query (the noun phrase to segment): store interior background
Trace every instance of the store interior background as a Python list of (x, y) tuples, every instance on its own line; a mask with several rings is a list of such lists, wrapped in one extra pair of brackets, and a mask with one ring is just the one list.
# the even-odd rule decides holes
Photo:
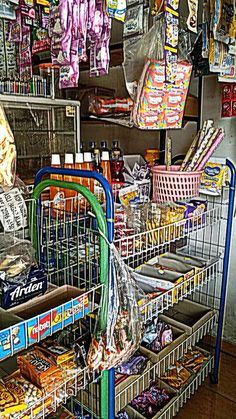
[[(89, 141), (96, 141), (98, 145), (102, 140), (106, 140), (111, 147), (113, 140), (117, 139), (125, 154), (140, 154), (144, 155), (147, 148), (159, 148), (159, 131), (144, 131), (133, 128), (132, 129), (109, 123), (101, 123), (85, 121), (81, 123), (81, 139), (88, 146)], [(213, 156), (229, 158), (236, 164), (236, 118), (221, 118), (221, 85), (217, 81), (217, 76), (211, 75), (203, 78), (202, 95), (202, 112), (201, 110), (202, 122), (206, 119), (214, 119), (215, 126), (224, 128), (225, 132), (225, 139)], [(236, 329), (235, 325), (236, 317), (236, 283), (235, 279), (236, 265), (236, 258), (233, 253), (235, 248), (233, 243), (232, 249), (227, 296), (227, 302), (225, 318), (224, 339), (231, 343), (236, 343)], [(122, 65), (110, 68), (109, 75), (95, 79), (90, 79), (88, 71), (81, 72), (80, 79), (80, 83), (84, 84), (95, 85), (116, 89), (116, 95), (120, 97), (127, 97), (127, 94)], [(189, 147), (196, 133), (197, 127), (196, 122), (189, 122), (180, 130), (170, 130), (169, 133), (172, 139), (172, 144), (173, 156), (185, 153)], [(113, 20), (112, 35), (112, 45), (122, 43), (122, 24)], [(189, 93), (196, 96), (198, 95), (198, 79), (192, 78), (189, 89)], [(188, 6), (186, 0), (180, 1), (181, 13), (187, 15)], [(236, 222), (234, 222), (232, 241), (236, 236)], [(200, 1), (199, 16), (199, 23), (201, 20), (201, 2)], [(224, 243), (225, 237), (221, 236), (222, 243)]]
[[(47, 113), (41, 110), (42, 118), (39, 122), (30, 108), (13, 111), (9, 110), (7, 113), (16, 139), (18, 155), (43, 154), (47, 156), (54, 152), (64, 153), (74, 151), (73, 119), (69, 118), (61, 119), (59, 114), (56, 125), (60, 128), (60, 135), (54, 136), (49, 145), (47, 130)], [(131, 129), (110, 123), (104, 123), (86, 120), (81, 122), (81, 140), (89, 147), (89, 141), (96, 141), (98, 146), (105, 139), (111, 148), (113, 140), (118, 140), (121, 147), (125, 154), (140, 154), (144, 155), (147, 148), (159, 148), (159, 131), (145, 131), (134, 128)], [(219, 157), (230, 158), (236, 165), (236, 118), (221, 118), (221, 85), (217, 81), (217, 76), (212, 75), (203, 78), (202, 97), (202, 121), (206, 119), (214, 119), (215, 125), (225, 129), (225, 138), (214, 155)], [(236, 256), (234, 252), (235, 247), (233, 242), (232, 249), (225, 321), (224, 336), (225, 340), (236, 344), (236, 330), (235, 326), (236, 314), (236, 283), (235, 279), (236, 265)], [(122, 65), (111, 67), (108, 76), (90, 79), (88, 71), (80, 71), (80, 84), (106, 87), (116, 89), (116, 95), (120, 97), (127, 97), (128, 95), (125, 84)], [(197, 122), (187, 122), (182, 130), (171, 130), (167, 133), (172, 137), (172, 146), (173, 156), (186, 153), (197, 130)], [(122, 44), (122, 32), (123, 24), (113, 20), (111, 45)], [(198, 79), (192, 78), (189, 90), (190, 94), (197, 96), (198, 92)], [(180, 0), (181, 14), (187, 14), (187, 0)], [(35, 131), (34, 135), (29, 130), (29, 121), (36, 126), (40, 122), (40, 131)], [(14, 119), (15, 114), (20, 122), (20, 129), (16, 133)], [(236, 236), (236, 223), (234, 222), (232, 241)], [(199, 23), (201, 19), (201, 10), (199, 10)], [(225, 237), (221, 237), (223, 244)]]

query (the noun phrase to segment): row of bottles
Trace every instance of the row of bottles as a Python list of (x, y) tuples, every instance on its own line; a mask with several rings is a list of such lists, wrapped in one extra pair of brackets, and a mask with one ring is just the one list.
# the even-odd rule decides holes
[[(74, 155), (71, 153), (66, 153), (65, 156), (64, 165), (61, 164), (61, 159), (59, 154), (52, 154), (51, 161), (51, 166), (57, 168), (63, 167), (69, 169), (84, 170), (95, 171), (103, 175), (107, 179), (110, 184), (119, 182), (120, 183), (125, 181), (122, 173), (124, 164), (122, 151), (118, 146), (118, 142), (113, 142), (113, 147), (110, 153), (106, 146), (106, 142), (102, 142), (102, 149), (97, 148), (96, 143), (92, 143), (93, 147), (90, 151), (76, 153), (74, 161)], [(71, 203), (77, 194), (73, 189), (65, 189), (54, 187), (50, 187), (50, 200), (57, 209), (61, 210), (72, 211)], [(94, 193), (94, 179), (82, 178), (65, 175), (66, 176), (52, 174), (50, 179), (63, 180), (67, 182), (72, 182), (80, 184), (84, 186)]]

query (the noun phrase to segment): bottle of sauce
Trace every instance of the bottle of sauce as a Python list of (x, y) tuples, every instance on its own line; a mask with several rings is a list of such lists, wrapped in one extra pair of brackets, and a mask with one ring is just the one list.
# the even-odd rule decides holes
[[(65, 197), (64, 190), (65, 189), (52, 186), (51, 185), (49, 195), (50, 193), (50, 199), (52, 211), (52, 215), (56, 218), (59, 218), (63, 216), (65, 201), (64, 202)], [(59, 154), (52, 154), (51, 159), (51, 167), (59, 168), (61, 167), (60, 156)], [(62, 175), (56, 174), (51, 174), (49, 178), (57, 180), (62, 180)]]
[[(72, 189), (65, 189), (66, 207), (66, 211), (68, 216), (70, 216), (73, 211), (74, 205), (74, 199), (73, 199), (76, 195), (76, 191), (75, 191)], [(74, 158), (72, 153), (66, 153), (65, 155), (65, 159), (64, 168), (69, 169), (74, 169)], [(69, 182), (73, 182), (74, 180), (74, 178), (73, 177), (69, 175), (65, 175), (64, 177), (64, 181)]]
[(107, 144), (107, 141), (101, 141), (100, 146), (101, 152), (104, 151), (109, 151)]
[(112, 179), (111, 178), (111, 172), (110, 165), (109, 152), (107, 151), (103, 151), (101, 157), (101, 164), (102, 172), (103, 176), (107, 179), (110, 184), (111, 184)]
[(124, 165), (123, 156), (122, 150), (119, 148), (118, 141), (113, 141), (113, 146), (111, 150), (111, 170), (112, 182), (117, 183), (124, 183), (123, 168)]
[[(83, 170), (88, 170), (93, 171), (93, 163), (92, 156), (91, 152), (85, 152), (84, 155), (84, 160), (83, 167), (82, 165)], [(83, 178), (83, 182), (82, 180), (83, 186), (84, 186), (88, 188), (93, 194), (94, 190), (94, 180), (92, 179), (87, 178)]]
[[(83, 154), (81, 151), (80, 153), (76, 153), (75, 158), (75, 164), (74, 166), (76, 170), (82, 170), (83, 168), (84, 159)], [(79, 198), (77, 192), (76, 195), (74, 202), (74, 208), (75, 212), (78, 212), (79, 206)], [(77, 177), (73, 177), (73, 182), (77, 183), (81, 185), (83, 184), (83, 178), (76, 176)], [(81, 198), (80, 199), (81, 201)]]

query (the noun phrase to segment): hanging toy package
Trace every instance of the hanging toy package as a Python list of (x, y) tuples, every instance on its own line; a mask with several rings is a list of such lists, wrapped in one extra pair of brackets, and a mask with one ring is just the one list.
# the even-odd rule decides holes
[[(144, 297), (144, 294), (139, 290), (134, 281), (130, 270), (121, 259), (118, 252), (112, 244), (110, 247), (110, 267), (109, 280), (108, 303), (107, 323), (106, 330), (101, 329), (99, 319), (97, 323), (95, 333), (90, 346), (87, 359), (88, 368), (95, 369), (104, 370), (115, 367), (128, 360), (133, 353), (137, 350), (142, 336), (143, 325), (139, 309), (138, 301)], [(100, 308), (100, 317), (101, 318), (104, 307)]]

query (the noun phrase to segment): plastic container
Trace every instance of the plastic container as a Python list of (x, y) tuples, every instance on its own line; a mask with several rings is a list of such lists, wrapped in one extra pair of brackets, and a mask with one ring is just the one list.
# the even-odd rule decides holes
[(199, 195), (200, 183), (202, 171), (189, 172), (185, 172), (179, 171), (180, 166), (171, 166), (169, 171), (166, 170), (166, 166), (155, 166), (152, 168), (153, 178), (153, 202), (161, 203), (165, 202), (174, 201), (179, 201), (189, 199), (195, 197)]
[[(56, 187), (50, 186), (50, 191), (49, 193), (50, 197), (50, 201), (54, 203), (52, 204), (53, 210), (53, 215), (54, 217), (58, 217), (62, 216), (63, 213), (65, 208), (65, 200), (64, 202), (65, 196), (64, 189)], [(61, 168), (60, 154), (52, 154), (51, 159), (51, 166), (55, 168)], [(62, 175), (56, 174), (52, 174), (51, 173), (50, 178), (56, 180), (62, 180)]]
[(110, 165), (109, 152), (107, 151), (103, 151), (101, 157), (101, 166), (103, 175), (108, 181), (111, 185), (111, 172)]

